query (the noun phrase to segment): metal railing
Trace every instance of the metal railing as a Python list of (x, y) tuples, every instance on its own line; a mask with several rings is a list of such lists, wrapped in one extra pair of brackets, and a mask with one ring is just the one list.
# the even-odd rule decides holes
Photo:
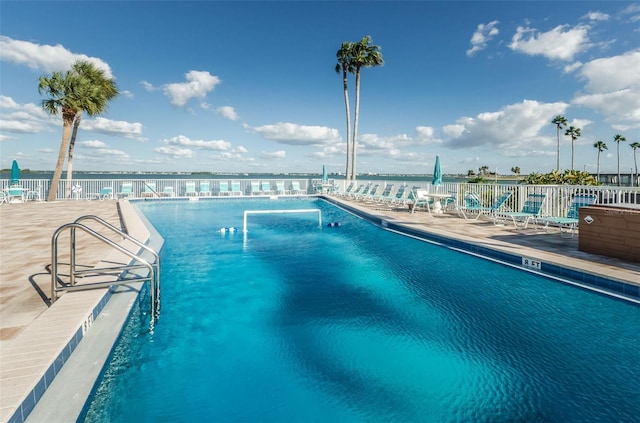
[[(51, 247), (51, 301), (52, 305), (58, 298), (58, 293), (64, 291), (74, 291), (100, 288), (137, 282), (150, 282), (150, 331), (152, 331), (160, 312), (160, 261), (158, 253), (134, 238), (95, 215), (87, 215), (79, 218), (75, 221), (61, 226), (53, 233)], [(127, 256), (132, 260), (128, 263), (110, 267), (96, 267), (89, 269), (78, 269), (76, 258), (76, 230), (81, 230)], [(59, 271), (58, 250), (58, 240), (60, 235), (67, 230), (70, 230), (69, 244), (69, 267), (68, 282), (64, 281)], [(85, 220), (93, 220), (134, 244), (138, 248), (138, 252), (134, 252), (115, 242), (92, 229), (80, 223)], [(88, 278), (93, 276), (100, 281), (78, 284), (76, 277)], [(141, 249), (153, 258), (151, 262), (138, 253)], [(147, 273), (140, 273), (141, 269)]]

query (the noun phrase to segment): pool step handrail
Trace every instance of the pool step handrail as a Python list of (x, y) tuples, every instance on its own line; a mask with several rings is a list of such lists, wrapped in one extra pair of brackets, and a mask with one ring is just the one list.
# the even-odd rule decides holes
[[(60, 226), (52, 235), (51, 254), (51, 305), (58, 299), (58, 292), (65, 291), (73, 291), (102, 288), (117, 285), (148, 281), (150, 285), (150, 331), (152, 331), (160, 312), (160, 261), (158, 253), (138, 240), (93, 214), (79, 217), (76, 221)], [(76, 262), (76, 230), (81, 230), (129, 257), (131, 261), (127, 264), (110, 267), (102, 267), (90, 269), (77, 269)], [(70, 231), (70, 247), (69, 282), (64, 283), (58, 270), (58, 238), (66, 229)], [(89, 219), (96, 221), (139, 247), (138, 252), (133, 252), (79, 222)], [(103, 280), (96, 282), (77, 284), (76, 277), (100, 277), (115, 276), (113, 280)], [(149, 261), (141, 256), (140, 249), (152, 256), (153, 260)], [(138, 272), (145, 269), (147, 274)]]

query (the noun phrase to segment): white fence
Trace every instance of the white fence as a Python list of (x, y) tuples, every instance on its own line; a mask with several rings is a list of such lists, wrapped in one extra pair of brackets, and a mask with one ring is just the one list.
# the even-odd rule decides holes
[[(68, 199), (73, 200), (94, 199), (103, 188), (111, 188), (114, 198), (122, 197), (123, 187), (132, 187), (128, 198), (157, 198), (166, 196), (164, 188), (171, 187), (173, 197), (183, 197), (189, 194), (200, 196), (201, 183), (208, 183), (211, 196), (221, 196), (221, 185), (230, 189), (234, 184), (239, 185), (239, 192), (243, 195), (283, 194), (277, 191), (278, 187), (283, 188), (285, 194), (316, 194), (322, 191), (323, 185), (319, 179), (190, 179), (152, 179), (76, 179), (69, 185), (66, 180), (60, 181), (56, 199), (61, 200)], [(465, 193), (476, 193), (485, 204), (490, 204), (505, 191), (513, 192), (507, 205), (513, 210), (519, 210), (529, 193), (546, 193), (546, 200), (544, 206), (544, 215), (561, 216), (565, 214), (573, 196), (582, 193), (592, 193), (597, 195), (597, 204), (640, 204), (640, 188), (636, 187), (546, 185), (497, 184), (447, 183), (433, 187), (429, 182), (397, 181), (375, 181), (359, 180), (357, 184), (365, 184), (372, 182), (380, 185), (380, 191), (390, 184), (394, 185), (393, 192), (403, 185), (411, 189), (426, 189), (434, 192), (454, 194), (457, 205), (463, 205)], [(50, 183), (47, 179), (21, 179), (20, 184), (26, 191), (38, 193), (41, 200), (46, 199)], [(336, 191), (345, 191), (345, 180), (329, 180)], [(255, 192), (251, 189), (257, 185), (261, 187), (263, 182), (269, 184), (271, 192), (259, 191)], [(7, 189), (10, 185), (9, 179), (0, 179), (0, 189)], [(187, 184), (196, 189), (188, 194)]]

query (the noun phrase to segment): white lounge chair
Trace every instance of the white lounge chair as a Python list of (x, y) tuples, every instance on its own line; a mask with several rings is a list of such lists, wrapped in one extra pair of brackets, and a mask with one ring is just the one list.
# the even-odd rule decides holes
[(198, 196), (198, 194), (196, 191), (196, 185), (194, 181), (187, 181), (185, 185), (185, 196)]

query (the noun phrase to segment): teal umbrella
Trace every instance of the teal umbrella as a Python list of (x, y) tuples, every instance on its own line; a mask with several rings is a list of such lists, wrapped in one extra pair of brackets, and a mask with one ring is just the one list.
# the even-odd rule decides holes
[(433, 178), (432, 185), (440, 185), (443, 183), (442, 178), (442, 173), (439, 154), (438, 156), (437, 154), (434, 169), (434, 174)]
[(323, 163), (322, 174), (322, 181), (323, 183), (327, 183), (328, 182), (328, 178), (326, 168), (326, 167)]
[(13, 185), (18, 184), (20, 179), (20, 170), (19, 168), (16, 160), (13, 160), (11, 171), (11, 182), (9, 182)]

